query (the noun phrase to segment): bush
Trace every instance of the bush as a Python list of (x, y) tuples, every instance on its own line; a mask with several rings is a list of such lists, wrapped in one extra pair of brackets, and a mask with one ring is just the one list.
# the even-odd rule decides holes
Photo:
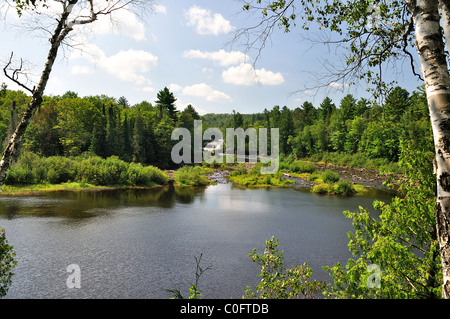
[(233, 171), (228, 175), (230, 176), (235, 176), (247, 174), (247, 169), (244, 167), (240, 167), (240, 168)]
[(328, 288), (328, 284), (323, 281), (312, 280), (313, 271), (306, 263), (289, 268), (284, 267), (284, 260), (283, 251), (278, 251), (279, 240), (272, 237), (266, 241), (264, 253), (260, 254), (253, 248), (253, 252), (249, 254), (250, 259), (260, 266), (261, 272), (259, 275), (262, 278), (259, 284), (254, 288), (248, 286), (245, 291), (243, 298), (248, 299), (258, 298), (259, 299), (296, 299), (300, 298), (304, 299), (319, 298)]
[(201, 168), (196, 166), (184, 166), (177, 170), (175, 174), (175, 180), (179, 185), (184, 186), (190, 185), (191, 186), (204, 186), (209, 184), (209, 180), (203, 175), (203, 172)]
[(314, 193), (323, 194), (327, 194), (332, 192), (332, 188), (329, 184), (325, 183), (319, 183), (321, 184), (314, 185), (311, 190)]
[(9, 170), (9, 171), (6, 178), (5, 183), (11, 185), (22, 185), (33, 184), (34, 182), (34, 178), (33, 173), (31, 169), (28, 165), (23, 165), (25, 166), (16, 166)]
[(316, 167), (315, 164), (302, 161), (295, 161), (289, 165), (289, 170), (295, 173), (312, 173), (316, 171)]
[(356, 193), (357, 192), (352, 182), (349, 180), (348, 180), (343, 179), (338, 182), (335, 189), (335, 193), (342, 195), (352, 195)]
[(157, 184), (166, 184), (168, 177), (162, 171), (155, 167), (151, 166), (144, 167), (140, 164), (127, 163), (116, 156), (113, 156), (106, 159), (96, 156), (70, 157), (69, 158), (57, 156), (42, 158), (26, 153), (25, 157), (14, 164), (8, 172), (5, 184), (12, 185), (25, 185), (39, 183), (46, 183), (57, 184), (71, 182), (76, 182), (101, 186), (151, 186)]
[(12, 245), (9, 245), (5, 235), (5, 230), (2, 228), (0, 228), (0, 298), (6, 295), (8, 291), (11, 284), (11, 279), (14, 274), (12, 271), (17, 264), (17, 260), (15, 258), (15, 252)]
[(322, 173), (322, 178), (325, 183), (333, 184), (334, 183), (338, 182), (340, 178), (339, 179), (339, 175), (335, 172), (328, 170), (327, 170)]

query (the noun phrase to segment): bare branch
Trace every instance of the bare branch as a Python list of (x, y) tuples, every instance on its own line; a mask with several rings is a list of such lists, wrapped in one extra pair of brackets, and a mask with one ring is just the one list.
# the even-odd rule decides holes
[(12, 70), (12, 75), (8, 74), (8, 70), (12, 63), (13, 53), (13, 51), (10, 56), (10, 58), (8, 62), (3, 69), (5, 76), (12, 81), (21, 87), (33, 94), (34, 90), (35, 89), (31, 89), (19, 81), (19, 75), (23, 75), (24, 74), (22, 71), (23, 65), (23, 61), (21, 58), (20, 66), (19, 68), (13, 69)]

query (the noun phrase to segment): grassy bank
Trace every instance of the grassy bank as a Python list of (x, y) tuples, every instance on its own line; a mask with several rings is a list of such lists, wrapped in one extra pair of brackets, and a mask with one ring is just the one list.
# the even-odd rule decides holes
[(257, 163), (249, 170), (245, 167), (241, 167), (232, 171), (229, 175), (229, 180), (235, 183), (245, 186), (274, 186), (281, 187), (290, 184), (294, 183), (292, 180), (282, 179), (283, 172), (279, 172), (275, 174), (261, 174), (261, 163)]
[(62, 157), (41, 157), (32, 153), (24, 153), (16, 163), (14, 163), (9, 171), (2, 190), (4, 192), (27, 189), (34, 190), (69, 189), (83, 189), (97, 187), (133, 187), (135, 186), (150, 187), (167, 184), (169, 177), (166, 173), (155, 167), (132, 163), (125, 162), (114, 156), (104, 159), (96, 156)]
[(364, 193), (367, 189), (362, 185), (355, 185), (349, 180), (340, 178), (338, 173), (328, 170), (321, 172), (317, 171), (314, 163), (302, 161), (293, 161), (293, 162), (283, 164), (283, 171), (289, 176), (299, 178), (309, 182), (312, 186), (311, 191), (315, 193), (322, 194), (352, 195)]
[(183, 166), (177, 170), (174, 174), (174, 178), (176, 185), (181, 186), (205, 186), (210, 184), (210, 182), (205, 175), (211, 173), (210, 169), (197, 166)]

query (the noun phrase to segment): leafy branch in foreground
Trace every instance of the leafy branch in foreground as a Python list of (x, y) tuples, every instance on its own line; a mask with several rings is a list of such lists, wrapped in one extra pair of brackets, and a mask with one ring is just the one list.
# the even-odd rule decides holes
[(328, 286), (324, 281), (311, 281), (312, 270), (307, 263), (286, 269), (283, 265), (283, 251), (278, 251), (279, 240), (272, 237), (266, 241), (264, 253), (258, 254), (255, 248), (249, 255), (252, 261), (261, 265), (261, 272), (259, 276), (262, 278), (255, 291), (252, 291), (252, 287), (248, 285), (243, 298), (248, 299), (252, 298), (271, 299), (276, 299), (317, 298)]
[(15, 253), (12, 245), (9, 245), (5, 235), (5, 230), (2, 228), (0, 228), (0, 298), (6, 295), (8, 291), (11, 284), (11, 279), (14, 274), (12, 270), (17, 264), (17, 262), (14, 257), (15, 257)]
[[(436, 215), (435, 206), (435, 188), (434, 177), (432, 173), (432, 162), (433, 152), (429, 149), (432, 143), (425, 143), (420, 146), (415, 142), (406, 143), (402, 148), (403, 152), (401, 164), (405, 169), (405, 175), (409, 178), (399, 181), (400, 188), (397, 196), (389, 203), (375, 202), (374, 207), (381, 212), (380, 216), (375, 216), (361, 206), (358, 212), (345, 212), (346, 216), (353, 219), (354, 232), (349, 234), (349, 247), (355, 258), (349, 259), (346, 268), (339, 264), (332, 267), (325, 267), (334, 279), (334, 285), (328, 297), (337, 298), (400, 298), (404, 299), (421, 298), (433, 299), (441, 297), (442, 271), (439, 250), (439, 243), (436, 235), (435, 222)], [(367, 271), (370, 264), (377, 264), (380, 268), (380, 287), (375, 289), (368, 287), (367, 280), (370, 275)]]
[[(195, 283), (191, 285), (192, 286), (188, 289), (190, 294), (188, 299), (197, 299), (197, 298), (202, 296), (202, 294), (199, 288), (199, 281), (203, 274), (207, 271), (213, 268), (210, 266), (203, 268), (200, 265), (203, 254), (201, 253), (199, 257), (198, 258), (194, 256), (196, 263)], [(171, 300), (172, 299), (184, 299), (179, 289), (167, 289), (166, 291), (172, 294)]]

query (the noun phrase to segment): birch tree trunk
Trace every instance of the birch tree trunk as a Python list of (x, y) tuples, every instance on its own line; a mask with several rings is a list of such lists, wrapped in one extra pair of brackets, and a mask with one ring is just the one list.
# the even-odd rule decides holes
[[(416, 47), (419, 54), (427, 96), (436, 154), (436, 169), (437, 187), (436, 220), (443, 274), (442, 298), (450, 299), (450, 77), (445, 55), (443, 37), (441, 30), (438, 0), (410, 0), (408, 4), (414, 20)], [(447, 10), (442, 19), (447, 19)], [(443, 21), (445, 25), (449, 21)]]
[(33, 91), (31, 100), (28, 105), (26, 110), (23, 114), (21, 119), (10, 139), (3, 153), (0, 163), (0, 187), (3, 185), (10, 165), (16, 154), (26, 130), (34, 114), (41, 104), (43, 95), (49, 79), (52, 68), (57, 56), (58, 50), (62, 42), (70, 31), (72, 30), (67, 24), (69, 16), (73, 7), (79, 0), (71, 0), (65, 5), (61, 16), (50, 40), (51, 45), (48, 53), (47, 60), (38, 85)]

